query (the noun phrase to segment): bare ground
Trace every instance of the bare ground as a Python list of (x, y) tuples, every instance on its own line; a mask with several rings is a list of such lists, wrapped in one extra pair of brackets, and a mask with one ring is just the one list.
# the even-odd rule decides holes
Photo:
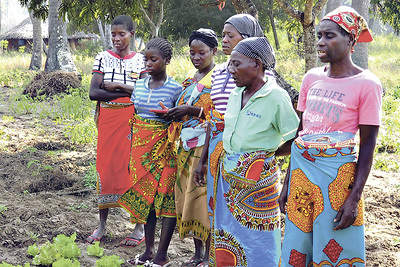
[[(97, 226), (98, 218), (95, 190), (83, 187), (82, 178), (95, 160), (95, 145), (71, 145), (63, 135), (61, 126), (57, 125), (50, 121), (35, 122), (30, 115), (16, 116), (7, 112), (6, 105), (0, 105), (0, 209), (0, 245), (0, 260), (15, 265), (33, 261), (26, 253), (28, 246), (36, 243), (40, 245), (60, 234), (70, 235), (76, 232), (79, 245), (83, 253), (79, 260), (82, 266), (94, 266), (97, 258), (87, 256), (85, 240)], [(365, 192), (366, 208), (366, 232), (367, 266), (400, 266), (400, 174), (377, 171), (373, 171), (367, 183)], [(121, 209), (113, 209), (108, 219), (108, 233), (101, 243), (106, 255), (116, 254), (126, 261), (144, 250), (144, 243), (135, 248), (124, 248), (119, 246), (119, 242), (130, 233), (133, 227), (129, 222), (129, 215)], [(193, 242), (189, 239), (181, 241), (175, 232), (169, 250), (169, 254), (174, 266), (178, 266), (193, 255)], [(14, 116), (15, 121), (4, 120), (3, 115)]]

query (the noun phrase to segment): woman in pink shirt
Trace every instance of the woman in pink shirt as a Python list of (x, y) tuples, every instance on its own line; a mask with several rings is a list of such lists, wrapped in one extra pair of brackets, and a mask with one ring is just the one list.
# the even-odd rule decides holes
[[(348, 266), (365, 266), (365, 254), (362, 192), (370, 171), (381, 118), (382, 88), (379, 79), (368, 70), (364, 70), (354, 64), (351, 59), (351, 53), (356, 42), (371, 42), (372, 38), (365, 20), (352, 8), (343, 6), (326, 15), (319, 25), (317, 50), (319, 58), (326, 66), (310, 70), (304, 78), (300, 92), (298, 108), (302, 115), (298, 131), (298, 137), (292, 144), (291, 153), (290, 174), (286, 177), (279, 201), (281, 211), (286, 213), (285, 234), (282, 250), (281, 266), (319, 266), (323, 265), (338, 266), (344, 264)], [(354, 138), (359, 131), (359, 152), (357, 157)]]

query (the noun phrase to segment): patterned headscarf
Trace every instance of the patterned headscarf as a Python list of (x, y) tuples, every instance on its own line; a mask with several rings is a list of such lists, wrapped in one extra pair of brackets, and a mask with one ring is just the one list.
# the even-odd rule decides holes
[(218, 41), (217, 36), (213, 30), (201, 28), (197, 30), (192, 32), (191, 36), (189, 38), (189, 46), (190, 46), (193, 40), (199, 40), (211, 48), (214, 48), (218, 46)]
[(248, 14), (238, 14), (233, 16), (232, 16), (226, 20), (225, 24), (229, 23), (230, 24), (241, 34), (244, 39), (251, 37), (264, 37), (264, 34), (262, 29), (257, 20), (252, 16)]
[(330, 20), (336, 23), (347, 32), (355, 35), (355, 42), (371, 42), (373, 39), (371, 33), (369, 29), (366, 21), (357, 11), (350, 7), (346, 6), (340, 6), (322, 18), (322, 20)]
[(274, 51), (267, 38), (265, 37), (251, 37), (246, 39), (242, 40), (237, 44), (233, 50), (246, 56), (255, 59), (259, 59), (262, 63), (265, 69), (270, 70), (274, 69), (276, 61)]

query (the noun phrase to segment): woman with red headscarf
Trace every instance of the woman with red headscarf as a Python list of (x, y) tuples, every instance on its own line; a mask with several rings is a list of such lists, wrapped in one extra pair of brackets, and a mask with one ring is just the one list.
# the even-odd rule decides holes
[[(327, 65), (309, 71), (304, 77), (300, 91), (298, 109), (302, 114), (297, 139), (292, 143), (291, 154), (290, 173), (286, 178), (279, 201), (282, 212), (286, 212), (285, 233), (282, 250), (281, 266), (365, 266), (364, 224), (362, 192), (371, 168), (378, 131), (381, 120), (382, 86), (378, 78), (368, 70), (364, 70), (354, 64), (351, 59), (351, 53), (356, 42), (372, 42), (371, 34), (364, 19), (353, 8), (342, 6), (326, 15), (322, 20), (317, 33), (318, 39), (317, 49), (319, 59)], [(359, 148), (358, 157), (355, 149), (355, 134), (359, 132)]]

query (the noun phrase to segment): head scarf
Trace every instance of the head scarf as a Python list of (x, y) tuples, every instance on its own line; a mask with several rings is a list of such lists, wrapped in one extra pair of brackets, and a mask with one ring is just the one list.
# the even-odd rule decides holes
[(213, 30), (201, 28), (197, 30), (192, 32), (191, 36), (189, 38), (189, 46), (190, 46), (193, 40), (197, 40), (201, 41), (211, 48), (214, 48), (218, 46), (218, 41), (217, 36)]
[(229, 23), (230, 24), (241, 34), (244, 39), (251, 37), (264, 37), (264, 34), (262, 29), (257, 20), (252, 16), (248, 14), (236, 14), (238, 15), (231, 16), (225, 23), (225, 24)]
[(276, 61), (274, 51), (267, 38), (265, 37), (252, 37), (240, 41), (233, 50), (246, 56), (255, 59), (259, 59), (262, 63), (265, 69), (270, 70), (274, 69)]
[(369, 29), (366, 21), (357, 11), (350, 7), (346, 6), (340, 6), (322, 18), (322, 20), (330, 20), (336, 23), (347, 32), (354, 35), (356, 42), (371, 42), (373, 39), (371, 33)]

